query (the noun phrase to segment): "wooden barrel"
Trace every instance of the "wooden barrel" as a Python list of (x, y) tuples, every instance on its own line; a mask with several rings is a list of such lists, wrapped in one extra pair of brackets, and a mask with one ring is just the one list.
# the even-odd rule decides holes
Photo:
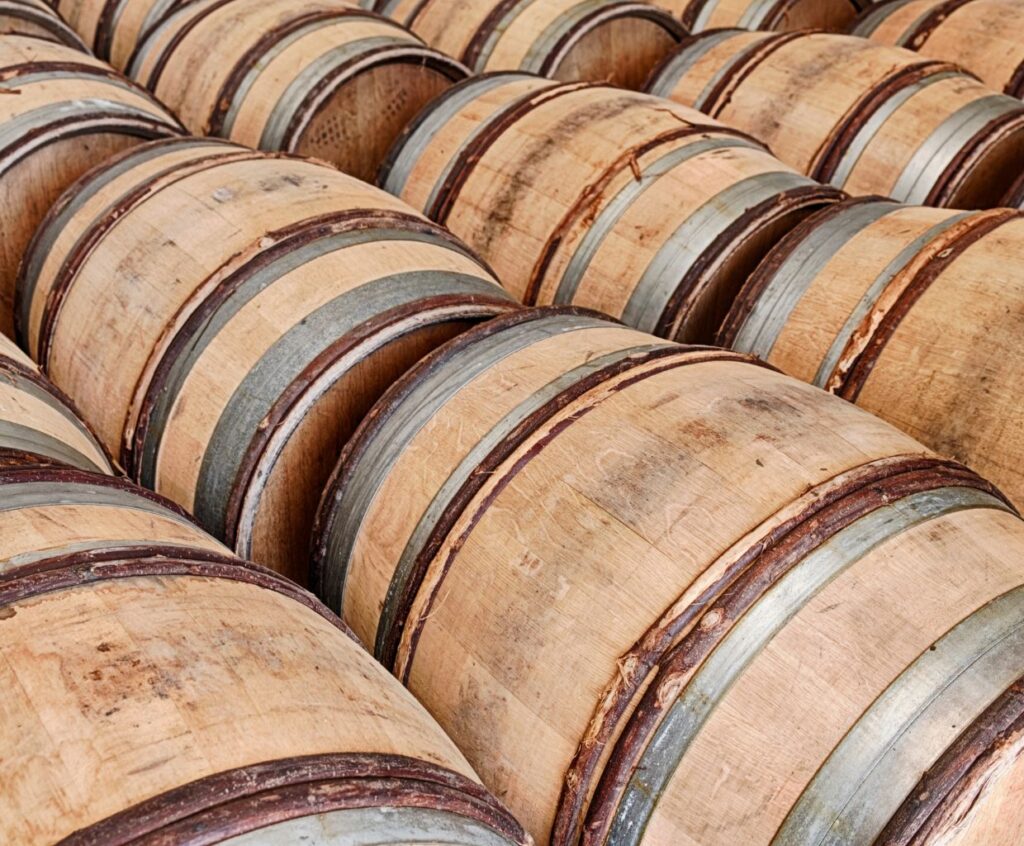
[(1022, 172), (1020, 178), (1016, 180), (1004, 199), (1004, 205), (1013, 208), (1017, 208), (1024, 209), (1024, 172)]
[(49, 214), (27, 255), (19, 285), (18, 322), (23, 342), (56, 383), (69, 393), (131, 476), (182, 505), (242, 555), (303, 581), (313, 511), (342, 443), (380, 393), (415, 361), (474, 322), (517, 307), (475, 256), (453, 237), (386, 193), (315, 162), (265, 154), (213, 139), (172, 139), (138, 147), (80, 181)]
[(155, 93), (197, 134), (219, 136), (265, 150), (292, 152), (322, 158), (363, 179), (371, 181), (392, 143), (425, 104), (468, 73), (462, 65), (428, 46), (399, 24), (339, 0), (319, 0), (298, 4), (290, 0), (200, 0), (182, 5), (168, 15), (144, 37), (129, 64), (129, 75)]
[(697, 108), (764, 141), (781, 159), (814, 178), (857, 195), (882, 194), (904, 202), (960, 208), (985, 208), (998, 205), (1006, 188), (1006, 173), (1016, 171), (1024, 157), (1024, 103), (993, 91), (953, 65), (851, 36), (822, 33), (754, 33), (731, 29), (693, 37), (653, 75), (648, 91)]
[(881, 43), (899, 46), (918, 51), (923, 55), (956, 63), (975, 74), (992, 88), (1019, 98), (1024, 97), (1024, 39), (1020, 36), (1024, 23), (1024, 0), (893, 0), (870, 6), (860, 17), (851, 31), (855, 34)]
[(0, 577), (0, 677), (4, 685), (4, 715), (0, 729), (6, 765), (0, 779), (0, 838), (4, 843), (121, 844), (138, 843), (243, 844), (450, 844), (454, 846), (525, 846), (527, 838), (505, 809), (481, 785), (464, 758), (420, 705), (345, 632), (340, 621), (310, 594), (267, 570), (227, 558), (164, 555), (78, 564), (65, 560), (6, 569)]
[(680, 42), (685, 32), (679, 21), (657, 4), (627, 0), (378, 0), (368, 5), (406, 25), (434, 47), (461, 60), (476, 73), (515, 70), (535, 73), (565, 81), (601, 81), (632, 88), (641, 87), (652, 67)]
[(751, 278), (722, 329), (720, 343), (759, 356), (789, 373), (852, 401), (900, 427), (935, 450), (965, 462), (995, 482), (1015, 503), (1024, 504), (1024, 412), (1019, 399), (1024, 390), (1024, 359), (1018, 353), (1024, 322), (1024, 214), (1004, 209), (969, 213), (904, 206), (875, 199), (848, 201), (808, 220), (775, 249)]
[(638, 93), (583, 83), (559, 84), (519, 73), (477, 77), (451, 89), (426, 109), (392, 152), (382, 172), (381, 184), (450, 229), (493, 265), (504, 285), (527, 304), (575, 304), (602, 310), (646, 331), (687, 340), (710, 340), (740, 282), (771, 246), (809, 212), (835, 200), (839, 193), (808, 180), (772, 157), (760, 144), (691, 110)]
[(736, 27), (752, 30), (791, 31), (806, 29), (817, 29), (834, 32), (845, 32), (863, 5), (862, 0), (659, 0), (660, 5), (680, 15), (685, 27), (696, 33), (719, 28)]
[[(993, 823), (1011, 834), (1024, 824), (1021, 803), (1000, 802), (1020, 784), (1024, 669), (1024, 524), (989, 484), (858, 408), (728, 350), (678, 346), (577, 311), (540, 309), (502, 317), (462, 335), (423, 361), (379, 402), (347, 449), (323, 502), (316, 548), (317, 587), (448, 731), (478, 771), (539, 842), (633, 844), (906, 843), (961, 793), (972, 796), (957, 825)], [(987, 754), (992, 766), (963, 772)], [(1015, 840), (995, 837), (976, 841), (1007, 846)], [(1009, 723), (1012, 743), (998, 735)]]
[(17, 35), (32, 36), (55, 42), (88, 53), (88, 49), (76, 33), (60, 16), (46, 0), (0, 0), (0, 36)]
[[(40, 373), (36, 365), (9, 339), (0, 334), (0, 456), (10, 454), (33, 456), (40, 461), (60, 462), (81, 470), (114, 473), (109, 458), (93, 433), (79, 416), (65, 395)], [(0, 543), (0, 556), (4, 549)]]
[(75, 49), (33, 37), (12, 35), (0, 38), (0, 207), (18, 212), (5, 214), (0, 249), (0, 332), (9, 335), (13, 332), (12, 306), (17, 268), (34, 230), (61, 192), (87, 169), (120, 151), (148, 139), (180, 133), (180, 125), (148, 94), (104, 64)]

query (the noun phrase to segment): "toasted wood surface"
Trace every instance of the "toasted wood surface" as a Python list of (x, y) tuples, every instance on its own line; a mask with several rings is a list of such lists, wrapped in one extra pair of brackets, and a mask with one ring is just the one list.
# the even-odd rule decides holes
[(939, 452), (959, 459), (994, 481), (1017, 503), (1024, 503), (1024, 416), (1019, 399), (1024, 383), (1014, 341), (1024, 329), (1024, 274), (1020, 270), (1024, 244), (1024, 215), (1005, 210), (963, 213), (870, 201), (848, 203), (810, 222), (768, 258), (739, 298), (720, 340), (741, 350), (755, 353), (789, 373), (850, 399), (898, 426)]
[[(347, 449), (322, 506), (316, 551), (319, 589), (450, 732), (484, 779), (540, 841), (558, 843), (805, 843), (804, 826), (837, 825), (842, 842), (872, 843), (928, 768), (1024, 674), (1024, 525), (994, 489), (960, 466), (937, 459), (905, 434), (824, 392), (722, 350), (680, 347), (579, 312), (539, 311), (501, 317), (460, 337), (425, 360), (378, 404)], [(1017, 760), (992, 770), (991, 796), (1020, 779)], [(992, 842), (1010, 844), (1020, 809), (1005, 814)], [(970, 814), (992, 817), (981, 800)]]
[(0, 777), (0, 829), (4, 842), (17, 843), (122, 844), (132, 842), (253, 842), (249, 833), (310, 817), (361, 808), (375, 819), (380, 843), (426, 842), (439, 827), (480, 832), (484, 845), (525, 843), (521, 830), (479, 784), (466, 761), (427, 713), (342, 628), (322, 605), (282, 580), (252, 565), (166, 559), (105, 562), (85, 571), (69, 569), (7, 579), (2, 585), (0, 673), (6, 692), (0, 729), (8, 765)]
[(226, 137), (249, 146), (318, 156), (365, 180), (372, 180), (389, 148), (404, 127), (428, 101), (468, 74), (461, 64), (424, 44), (418, 37), (391, 20), (357, 8), (342, 0), (322, 0), (300, 4), (283, 0), (197, 0), (172, 11), (142, 39), (127, 72), (168, 104), (194, 133)]
[(177, 121), (147, 93), (114, 72), (110, 67), (74, 48), (29, 36), (13, 35), (0, 37), (0, 201), (6, 209), (17, 209), (17, 213), (6, 215), (0, 247), (0, 333), (13, 335), (13, 296), (18, 266), (36, 227), (64, 189), (89, 168), (122, 150), (153, 138), (177, 134), (180, 130)]
[(867, 8), (851, 30), (855, 34), (883, 43), (909, 48), (929, 57), (955, 62), (975, 74), (992, 88), (1017, 97), (1024, 97), (1024, 42), (1020, 35), (1024, 22), (1024, 2), (1017, 0), (892, 0)]
[(407, 26), (434, 47), (465, 62), (474, 72), (527, 71), (566, 81), (602, 81), (633, 88), (641, 86), (650, 70), (680, 40), (685, 31), (676, 19), (656, 4), (620, 0), (438, 0), (416, 2), (380, 0), (372, 6)]
[(317, 499), (340, 447), (377, 396), (419, 357), (474, 322), (516, 307), (483, 265), (456, 240), (389, 195), (316, 162), (271, 156), (215, 140), (189, 139), (141, 147), (80, 183), (66, 205), (54, 209), (35, 240), (22, 282), (19, 315), (26, 343), (57, 383), (65, 388), (132, 476), (193, 511), (205, 527), (243, 554), (303, 582), (309, 529)]
[(393, 152), (382, 174), (382, 184), (460, 236), (494, 266), (502, 283), (527, 304), (574, 304), (602, 310), (648, 332), (693, 341), (708, 340), (735, 292), (735, 284), (749, 272), (769, 247), (812, 210), (834, 201), (839, 194), (804, 178), (772, 157), (756, 142), (693, 111), (637, 93), (581, 83), (559, 85), (520, 73), (478, 76), (450, 90), (423, 113)]
[(905, 202), (961, 208), (986, 208), (999, 205), (1006, 190), (1007, 172), (1015, 174), (1024, 158), (1024, 103), (994, 90), (954, 65), (852, 36), (823, 33), (754, 33), (738, 30), (708, 33), (689, 39), (653, 76), (647, 90), (694, 107), (763, 141), (784, 161), (804, 173), (856, 195), (881, 194)]

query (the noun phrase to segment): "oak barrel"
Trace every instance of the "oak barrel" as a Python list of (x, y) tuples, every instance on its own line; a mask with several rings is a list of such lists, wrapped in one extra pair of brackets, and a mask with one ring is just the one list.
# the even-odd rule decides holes
[(996, 490), (969, 470), (931, 454), (908, 436), (854, 406), (730, 351), (675, 345), (579, 311), (539, 309), (504, 316), (464, 334), (425, 359), (378, 403), (348, 447), (322, 505), (316, 551), (318, 589), (450, 733), (483, 778), (540, 842), (633, 844), (908, 843), (966, 794), (974, 800), (920, 843), (947, 843), (953, 831), (990, 825), (988, 844), (1010, 845), (1024, 828), (1024, 807), (1006, 800), (1024, 777), (1024, 524)]
[(378, 0), (368, 5), (408, 26), (428, 43), (467, 64), (473, 72), (516, 71), (532, 72), (564, 81), (601, 81), (632, 88), (641, 87), (651, 69), (686, 33), (679, 21), (657, 4), (627, 0)]
[(309, 594), (268, 570), (224, 557), (165, 554), (77, 563), (69, 559), (0, 569), (0, 676), (5, 690), (0, 735), (6, 765), (0, 775), (0, 839), (5, 843), (61, 843), (70, 846), (118, 846), (141, 843), (210, 844), (449, 844), (453, 846), (511, 846), (528, 842), (520, 827), (478, 781), (466, 761), (433, 720), (342, 627), (341, 622)]
[(711, 338), (739, 283), (771, 246), (809, 212), (835, 200), (840, 193), (805, 178), (771, 156), (759, 143), (698, 113), (642, 94), (588, 83), (556, 83), (524, 74), (494, 74), (474, 78), (448, 91), (425, 110), (393, 150), (382, 172), (381, 184), (450, 229), (492, 264), (504, 285), (527, 304), (573, 304), (599, 309), (639, 328), (670, 337), (699, 341)]
[(817, 29), (835, 32), (845, 32), (863, 5), (862, 0), (658, 0), (660, 5), (679, 14), (684, 24), (693, 32), (702, 32), (710, 29), (737, 27), (752, 30), (791, 31), (806, 29)]
[[(0, 334), (0, 455), (23, 456), (41, 461), (59, 462), (81, 470), (103, 473), (114, 473), (109, 457), (91, 430), (81, 419), (66, 396), (41, 374), (37, 366), (9, 339)], [(0, 543), (0, 556), (5, 548)]]
[(1024, 39), (1021, 34), (1024, 24), (1024, 0), (893, 0), (872, 5), (859, 17), (851, 32), (881, 43), (895, 45), (918, 51), (923, 55), (957, 63), (975, 74), (992, 88), (1020, 98), (1024, 96)]
[(76, 33), (60, 16), (46, 0), (0, 0), (0, 35), (17, 35), (32, 36), (55, 42), (88, 53), (88, 49)]
[(18, 321), (23, 343), (54, 381), (73, 397), (102, 440), (134, 479), (179, 503), (242, 555), (303, 582), (313, 512), (338, 451), (367, 408), (411, 363), (470, 324), (517, 307), (478, 258), (452, 236), (388, 194), (319, 163), (262, 153), (214, 139), (173, 139), (138, 147), (85, 177), (52, 209), (29, 250), (19, 284)]
[(12, 306), (17, 268), (35, 228), (63, 190), (89, 168), (124, 149), (153, 138), (177, 134), (182, 130), (176, 120), (147, 93), (102, 63), (76, 49), (29, 36), (0, 36), (0, 207), (17, 212), (5, 214), (0, 249), (0, 333), (13, 334)]
[(1004, 205), (1013, 208), (1017, 208), (1024, 209), (1024, 169), (1022, 169), (1021, 175), (1014, 183), (1004, 199)]
[(360, 178), (371, 181), (394, 140), (425, 104), (468, 73), (461, 64), (424, 44), (419, 38), (393, 21), (339, 0), (319, 0), (298, 4), (290, 0), (197, 0), (174, 9), (143, 38), (129, 64), (129, 75), (154, 92), (195, 134), (220, 136), (263, 150), (286, 151), (321, 158)]
[(71, 25), (85, 41), (96, 55), (122, 71), (126, 70), (128, 61), (139, 40), (177, 6), (183, 5), (186, 0), (50, 0), (56, 9)]
[(1017, 170), (1024, 159), (1024, 103), (994, 91), (954, 65), (848, 35), (806, 32), (773, 34), (726, 30), (693, 37), (656, 71), (647, 90), (696, 108), (763, 141), (784, 161), (817, 180), (839, 187), (854, 195), (881, 194), (903, 202), (959, 208), (985, 208), (998, 205), (1006, 188), (1006, 172)]
[(720, 343), (756, 355), (789, 373), (852, 401), (900, 427), (936, 451), (965, 462), (993, 481), (1015, 502), (1024, 506), (1024, 359), (1018, 352), (1024, 328), (1024, 214), (1005, 209), (976, 212), (958, 212), (900, 205), (876, 199), (848, 201), (810, 219), (782, 242), (750, 279), (722, 330)]

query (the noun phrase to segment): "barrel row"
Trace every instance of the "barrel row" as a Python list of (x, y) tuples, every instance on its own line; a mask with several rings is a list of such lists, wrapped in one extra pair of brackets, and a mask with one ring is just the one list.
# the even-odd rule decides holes
[(694, 108), (750, 134), (767, 144), (782, 160), (815, 179), (857, 195), (881, 194), (902, 202), (958, 208), (990, 208), (1003, 202), (1007, 172), (1016, 175), (1024, 158), (1024, 105), (1017, 99), (997, 92), (954, 64), (851, 36), (823, 33), (763, 33), (732, 29), (707, 33), (687, 40), (652, 76), (647, 90)]
[(314, 582), (320, 593), (444, 726), (483, 778), (500, 792), (538, 842), (565, 844), (1013, 843), (1023, 821), (1012, 797), (1024, 767), (1019, 752), (1024, 724), (1024, 525), (1011, 504), (990, 484), (860, 409), (734, 351), (675, 345), (575, 308), (521, 310), (471, 329), (424, 359), (379, 401), (347, 446), (321, 505), (316, 531)]
[(870, 6), (852, 26), (850, 32), (880, 43), (908, 48), (929, 57), (954, 62), (971, 71), (993, 88), (1019, 98), (1024, 97), (1024, 43), (1020, 36), (1024, 21), (1024, 3), (1019, 0), (890, 0)]
[(526, 304), (574, 304), (601, 310), (647, 332), (697, 342), (710, 340), (740, 281), (752, 270), (768, 248), (807, 214), (840, 198), (841, 192), (818, 184), (775, 159), (754, 139), (691, 110), (647, 95), (586, 83), (557, 83), (520, 73), (478, 76), (452, 88), (425, 109), (394, 148), (381, 173), (382, 185), (458, 235), (492, 265), (505, 286)]

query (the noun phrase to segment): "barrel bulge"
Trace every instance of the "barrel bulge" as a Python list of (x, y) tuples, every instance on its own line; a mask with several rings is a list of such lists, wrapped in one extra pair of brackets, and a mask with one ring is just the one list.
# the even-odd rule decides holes
[(1024, 22), (1024, 3), (1019, 0), (893, 0), (869, 6), (859, 17), (850, 30), (855, 34), (882, 43), (908, 48), (929, 57), (954, 62), (975, 74), (992, 88), (1019, 98), (1024, 97), (1024, 44), (1019, 35)]
[(318, 0), (298, 5), (288, 0), (199, 0), (172, 10), (142, 38), (128, 65), (128, 74), (165, 101), (195, 134), (220, 136), (263, 150), (292, 152), (319, 157), (364, 180), (372, 180), (387, 150), (405, 126), (426, 103), (468, 74), (464, 66), (431, 48), (399, 24), (340, 0)]
[[(349, 443), (321, 506), (315, 550), (318, 590), (448, 730), (488, 785), (502, 796), (539, 842), (754, 844), (828, 841), (828, 826), (843, 832), (843, 842), (870, 843), (891, 820), (906, 843), (921, 826), (919, 780), (960, 740), (999, 760), (999, 774), (966, 817), (979, 819), (1000, 786), (1019, 784), (1021, 759), (998, 741), (982, 742), (994, 708), (1012, 722), (1023, 713), (1014, 692), (1024, 670), (1020, 640), (1024, 633), (1024, 524), (992, 486), (862, 410), (733, 352), (675, 345), (575, 309), (538, 309), (498, 318), (459, 337), (427, 358), (385, 395)], [(950, 769), (926, 803), (932, 811), (957, 790), (981, 784)], [(1020, 823), (1019, 805), (1004, 816), (1002, 844)]]
[(382, 172), (381, 184), (450, 229), (491, 263), (506, 286), (526, 304), (574, 304), (601, 310), (647, 332), (697, 342), (710, 340), (738, 285), (770, 247), (809, 212), (836, 200), (841, 193), (807, 179), (772, 157), (757, 141), (692, 111), (643, 94), (586, 83), (558, 84), (523, 74), (496, 74), (476, 78), (453, 88), (425, 110), (393, 150)]
[(999, 205), (1006, 190), (1006, 172), (1015, 172), (1024, 156), (1024, 103), (994, 91), (957, 66), (852, 36), (809, 32), (775, 34), (725, 30), (692, 37), (654, 73), (647, 88), (650, 92), (696, 108), (763, 141), (781, 159), (811, 177), (857, 195), (882, 194), (903, 202), (959, 208), (987, 208)]
[(600, 81), (635, 89), (641, 86), (650, 70), (686, 33), (680, 22), (657, 4), (624, 0), (425, 0), (418, 2), (379, 0), (368, 5), (407, 26), (434, 47), (463, 61), (473, 72), (520, 71), (535, 73), (564, 81)]
[(4, 237), (0, 241), (0, 332), (13, 336), (13, 297), (18, 266), (36, 227), (64, 189), (88, 169), (125, 149), (154, 138), (180, 134), (180, 124), (145, 91), (80, 50), (30, 36), (14, 35), (0, 37), (0, 206), (18, 211), (5, 216)]
[(717, 28), (738, 27), (751, 30), (794, 31), (804, 29), (816, 29), (833, 32), (845, 32), (863, 5), (859, 0), (660, 0), (660, 5), (680, 16), (685, 26), (693, 32), (698, 33)]
[(8, 571), (0, 582), (0, 675), (6, 692), (0, 734), (9, 764), (0, 776), (0, 838), (6, 843), (128, 844), (137, 842), (263, 844), (301, 842), (316, 832), (318, 843), (442, 843), (457, 846), (527, 846), (529, 839), (498, 801), (482, 787), (466, 760), (421, 706), (364, 651), (336, 617), (308, 593), (271, 572), (245, 562), (166, 553), (154, 558), (108, 558), (84, 567), (61, 561), (49, 567)]
[(81, 39), (76, 33), (45, 0), (1, 0), (0, 5), (0, 35), (19, 35), (30, 36), (47, 40), (88, 53), (88, 49)]
[(75, 185), (40, 230), (26, 262), (19, 292), (19, 322), (27, 348), (72, 396), (132, 477), (193, 511), (204, 526), (242, 554), (304, 581), (310, 525), (318, 498), (340, 448), (372, 402), (400, 374), (431, 349), (476, 322), (517, 307), (478, 258), (452, 236), (385, 193), (316, 162), (264, 154), (211, 138), (159, 142), (130, 152)]
[(963, 461), (997, 483), (1016, 504), (1024, 503), (1024, 415), (1018, 402), (1024, 383), (1015, 340), (1024, 329), (1024, 215), (1006, 208), (978, 213), (936, 210), (871, 199), (844, 203), (808, 221), (772, 252), (746, 285), (720, 335), (720, 343), (757, 355), (788, 372), (850, 400), (895, 424), (937, 451)]

